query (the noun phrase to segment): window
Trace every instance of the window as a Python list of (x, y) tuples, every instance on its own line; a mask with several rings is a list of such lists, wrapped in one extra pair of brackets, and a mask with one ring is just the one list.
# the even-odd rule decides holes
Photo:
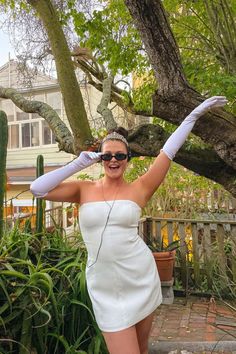
[(30, 123), (24, 123), (26, 124), (22, 124), (21, 128), (22, 132), (22, 147), (30, 147)]
[(39, 122), (34, 122), (30, 123), (24, 123), (21, 125), (22, 139), (22, 147), (26, 147), (39, 146)]
[[(9, 134), (8, 143), (8, 149), (29, 148), (43, 146), (47, 145), (56, 144), (55, 136), (52, 132), (47, 122), (37, 113), (28, 113), (24, 112), (13, 104), (13, 102), (7, 99), (4, 100), (0, 99), (0, 108), (6, 112), (8, 119), (9, 125), (8, 130)], [(35, 95), (25, 95), (27, 99), (40, 101), (42, 102), (46, 102), (61, 116), (61, 108), (62, 104), (61, 97), (61, 93), (54, 91), (55, 92), (42, 93)]]
[(42, 122), (42, 133), (43, 141), (43, 145), (53, 144), (57, 143), (55, 141), (55, 137), (50, 128), (47, 122), (45, 120), (43, 121)]
[(39, 122), (34, 122), (32, 123), (31, 124), (31, 146), (39, 146)]
[(8, 148), (10, 149), (14, 149), (19, 148), (19, 125), (17, 124), (13, 124), (15, 125), (9, 125), (8, 128)]

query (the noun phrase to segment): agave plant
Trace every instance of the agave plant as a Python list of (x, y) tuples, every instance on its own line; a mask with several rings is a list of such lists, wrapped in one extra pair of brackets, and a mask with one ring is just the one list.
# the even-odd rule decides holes
[(68, 243), (57, 229), (53, 234), (44, 233), (40, 241), (37, 236), (20, 230), (17, 224), (11, 231), (5, 234), (0, 244), (0, 354), (11, 353), (60, 354), (65, 353), (69, 354), (78, 353), (105, 354), (107, 350), (101, 334), (95, 321), (90, 300), (87, 291), (85, 279), (85, 271), (86, 253), (85, 248), (79, 235), (75, 238), (76, 244)]

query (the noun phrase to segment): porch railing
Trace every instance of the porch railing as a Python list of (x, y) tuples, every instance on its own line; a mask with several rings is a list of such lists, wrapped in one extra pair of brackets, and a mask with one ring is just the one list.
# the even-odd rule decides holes
[[(54, 208), (45, 210), (44, 216), (45, 224), (46, 229), (50, 229), (56, 226), (59, 227), (63, 227), (63, 208), (60, 206)], [(36, 213), (25, 213), (24, 215), (20, 216), (8, 216), (6, 220), (8, 228), (13, 228), (15, 224), (19, 225), (23, 227), (26, 221), (30, 219), (32, 228), (34, 228), (36, 221)]]

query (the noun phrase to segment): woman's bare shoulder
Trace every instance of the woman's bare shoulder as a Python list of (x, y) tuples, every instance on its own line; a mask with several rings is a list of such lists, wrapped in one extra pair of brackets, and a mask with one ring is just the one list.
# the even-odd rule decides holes
[(96, 181), (90, 180), (76, 180), (78, 181), (74, 181), (80, 184), (81, 186), (85, 186), (90, 187), (91, 185), (91, 187), (96, 185)]

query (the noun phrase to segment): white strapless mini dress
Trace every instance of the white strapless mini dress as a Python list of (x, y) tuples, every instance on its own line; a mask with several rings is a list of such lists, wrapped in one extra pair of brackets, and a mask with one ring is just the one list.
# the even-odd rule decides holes
[(137, 228), (141, 213), (141, 208), (134, 202), (130, 200), (116, 200), (107, 202), (103, 201), (88, 202), (83, 204), (80, 208), (79, 218), (82, 235), (88, 251), (88, 258), (86, 270), (86, 278), (88, 290), (91, 299), (96, 320), (100, 329), (105, 332), (113, 332), (125, 329), (137, 323), (153, 312), (162, 302), (161, 286), (159, 277), (153, 255), (145, 243), (137, 232)]

